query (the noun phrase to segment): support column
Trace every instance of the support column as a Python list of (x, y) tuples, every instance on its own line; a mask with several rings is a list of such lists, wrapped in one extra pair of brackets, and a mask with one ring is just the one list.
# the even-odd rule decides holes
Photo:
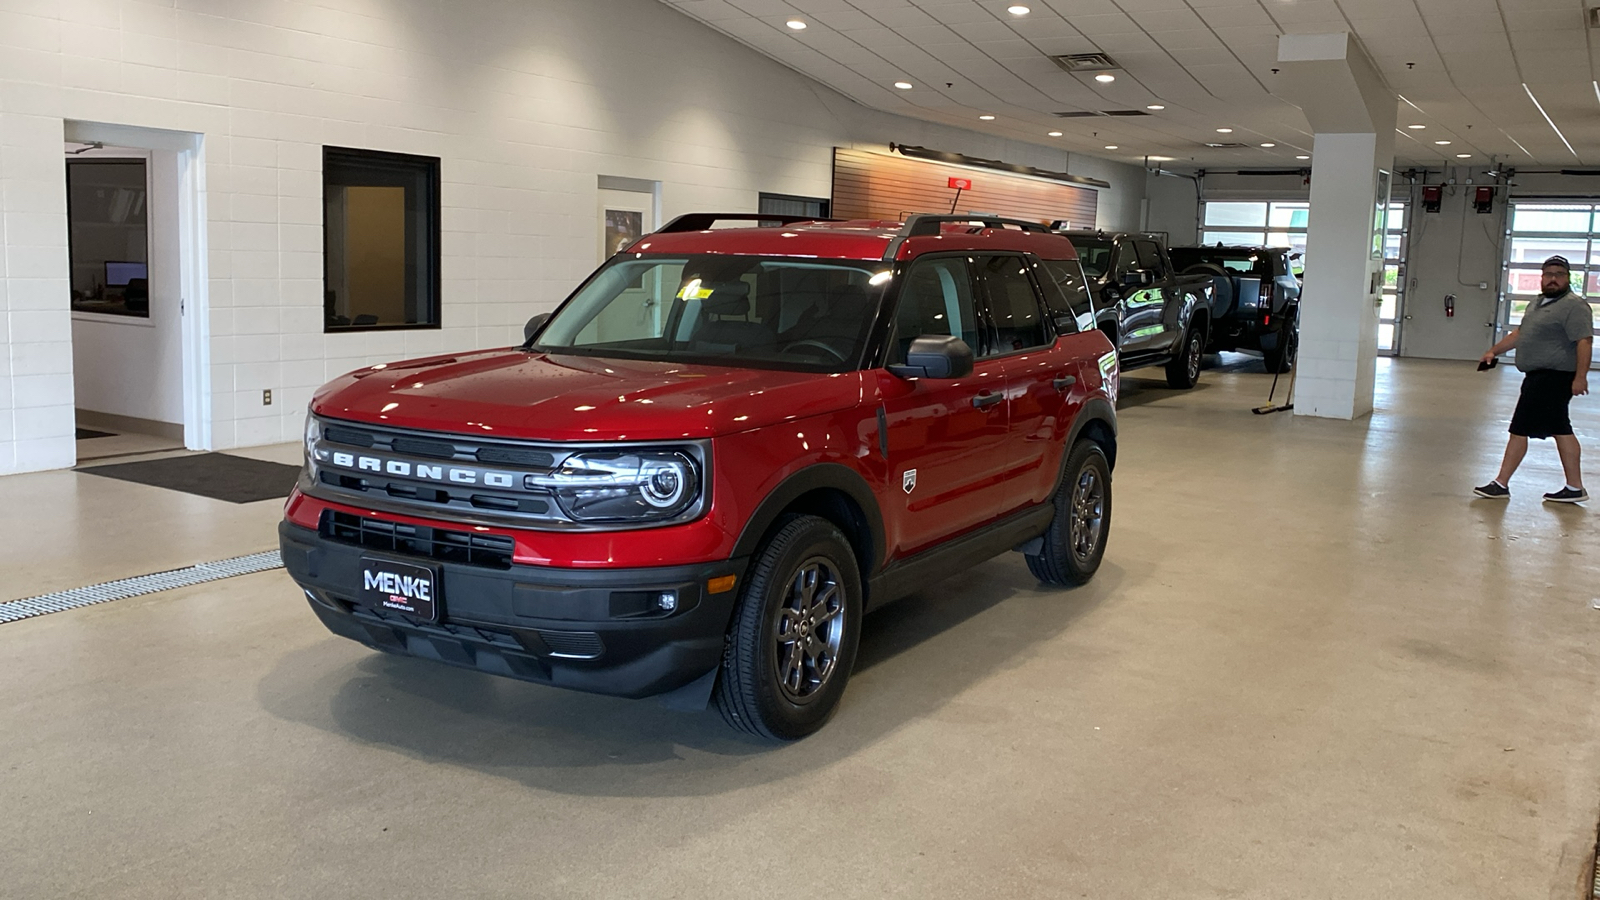
[(1302, 108), (1315, 134), (1304, 291), (1300, 309), (1300, 336), (1295, 414), (1351, 420), (1373, 410), (1379, 302), (1381, 298), (1382, 242), (1380, 211), (1387, 206), (1392, 178), (1397, 98), (1350, 35), (1342, 33), (1285, 35), (1280, 38), (1281, 93)]

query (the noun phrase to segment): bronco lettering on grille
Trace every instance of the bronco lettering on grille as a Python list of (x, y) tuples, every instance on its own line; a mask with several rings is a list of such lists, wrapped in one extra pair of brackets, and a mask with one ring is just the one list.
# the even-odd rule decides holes
[(334, 466), (361, 471), (370, 471), (404, 478), (469, 485), (483, 485), (494, 488), (515, 489), (519, 483), (518, 476), (509, 473), (477, 470), (469, 468), (413, 463), (404, 460), (388, 459), (362, 454), (334, 451), (329, 458)]

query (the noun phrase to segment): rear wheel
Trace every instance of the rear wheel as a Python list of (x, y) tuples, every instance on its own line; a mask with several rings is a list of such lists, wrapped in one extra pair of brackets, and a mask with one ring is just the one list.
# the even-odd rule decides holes
[(787, 741), (800, 739), (823, 727), (838, 705), (855, 660), (862, 612), (862, 586), (856, 559), (847, 539), (831, 522), (816, 516), (796, 516), (786, 520), (758, 552), (730, 628), (728, 647), (716, 690), (716, 703), (725, 720), (735, 728), (766, 738)]
[(1297, 323), (1290, 319), (1288, 325), (1278, 333), (1274, 348), (1262, 351), (1267, 373), (1286, 373), (1292, 368), (1297, 354), (1298, 346), (1298, 332)]
[(1192, 326), (1185, 336), (1182, 350), (1166, 367), (1167, 380), (1170, 387), (1178, 389), (1190, 389), (1197, 383), (1203, 361), (1205, 338), (1202, 327)]
[(1070, 451), (1065, 476), (1054, 498), (1055, 518), (1043, 537), (1039, 553), (1025, 555), (1030, 571), (1040, 581), (1056, 585), (1071, 586), (1084, 584), (1092, 578), (1102, 561), (1111, 521), (1112, 498), (1110, 465), (1102, 448), (1093, 441), (1085, 439), (1077, 442)]

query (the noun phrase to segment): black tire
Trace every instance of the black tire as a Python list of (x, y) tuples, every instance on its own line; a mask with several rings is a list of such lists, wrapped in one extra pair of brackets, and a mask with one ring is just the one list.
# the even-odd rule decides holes
[(1290, 325), (1278, 333), (1274, 348), (1270, 350), (1263, 350), (1264, 363), (1269, 374), (1290, 372), (1297, 356), (1298, 344), (1298, 331), (1297, 324), (1291, 320)]
[[(783, 521), (755, 557), (730, 628), (724, 662), (716, 685), (716, 703), (725, 720), (735, 728), (771, 740), (796, 741), (820, 729), (834, 713), (851, 673), (858, 648), (863, 592), (857, 560), (846, 537), (830, 521), (814, 516), (794, 516)], [(779, 651), (783, 645), (791, 648), (789, 655)]]
[(1192, 326), (1184, 335), (1182, 346), (1179, 353), (1166, 367), (1167, 382), (1172, 389), (1191, 389), (1198, 381), (1205, 352), (1205, 335), (1202, 327)]
[[(1110, 529), (1112, 508), (1111, 469), (1104, 450), (1092, 440), (1081, 439), (1070, 450), (1064, 476), (1053, 500), (1056, 510), (1055, 518), (1045, 534), (1038, 554), (1026, 554), (1026, 560), (1031, 573), (1040, 581), (1055, 585), (1074, 586), (1086, 583), (1094, 576), (1103, 558)], [(1098, 505), (1080, 506), (1084, 489), (1098, 484)], [(1090, 500), (1096, 492), (1089, 490)]]

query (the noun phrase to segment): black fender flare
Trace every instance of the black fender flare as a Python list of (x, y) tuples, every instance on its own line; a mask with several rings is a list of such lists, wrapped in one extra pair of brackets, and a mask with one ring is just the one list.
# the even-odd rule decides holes
[(869, 484), (860, 474), (844, 465), (836, 463), (821, 463), (806, 467), (786, 477), (758, 504), (741, 531), (732, 554), (734, 558), (751, 557), (757, 552), (762, 541), (784, 511), (806, 494), (819, 490), (836, 490), (850, 498), (861, 511), (870, 544), (868, 558), (861, 560), (864, 580), (881, 569), (885, 555), (886, 538), (881, 509)]
[(1115, 442), (1118, 432), (1115, 410), (1111, 403), (1103, 397), (1093, 397), (1086, 401), (1070, 428), (1065, 444), (1067, 452), (1063, 453), (1061, 469), (1058, 473), (1057, 488), (1066, 476), (1066, 462), (1072, 448), (1090, 425), (1098, 423), (1109, 430), (1113, 441), (1113, 446), (1107, 449), (1108, 463), (1114, 471), (1117, 456)]

